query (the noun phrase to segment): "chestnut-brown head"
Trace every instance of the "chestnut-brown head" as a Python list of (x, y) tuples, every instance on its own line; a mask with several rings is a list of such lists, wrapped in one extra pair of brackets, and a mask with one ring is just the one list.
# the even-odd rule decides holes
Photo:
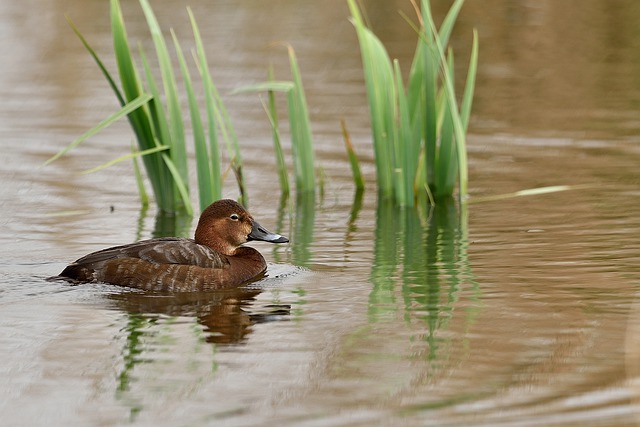
[(286, 237), (267, 231), (238, 203), (230, 199), (223, 199), (213, 203), (202, 212), (195, 233), (195, 242), (207, 246), (221, 253), (229, 256), (233, 256), (238, 247), (250, 240), (257, 240), (275, 243), (285, 243), (289, 241)]

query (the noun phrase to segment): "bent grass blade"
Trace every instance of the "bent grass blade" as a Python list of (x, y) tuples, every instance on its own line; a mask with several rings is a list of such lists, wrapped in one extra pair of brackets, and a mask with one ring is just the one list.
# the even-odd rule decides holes
[(575, 185), (563, 185), (549, 186), (522, 190), (510, 193), (486, 196), (480, 196), (469, 199), (468, 203), (480, 203), (503, 200), (519, 197), (524, 197), (541, 195), (574, 190), (581, 190), (599, 187), (601, 184), (579, 184)]
[(80, 173), (82, 174), (90, 174), (114, 165), (118, 163), (129, 159), (133, 159), (155, 153), (168, 150), (170, 148), (165, 145), (141, 151), (135, 151), (131, 153), (124, 155), (112, 160), (90, 169), (85, 170)]
[[(262, 102), (272, 129), (272, 135), (277, 165), (282, 197), (287, 197), (290, 193), (290, 187), (286, 164), (282, 147), (279, 126), (279, 122), (274, 91), (270, 90), (268, 92), (268, 107), (264, 102)], [(270, 78), (272, 78), (272, 69), (270, 69)]]
[(66, 147), (50, 158), (44, 163), (45, 166), (53, 162), (84, 141), (102, 130), (121, 118), (136, 110), (150, 101), (153, 97), (149, 94), (142, 94), (137, 98), (123, 106), (120, 110), (113, 114), (93, 128), (83, 134), (72, 142)]
[(350, 165), (351, 167), (354, 183), (356, 187), (357, 192), (362, 192), (365, 187), (364, 179), (362, 175), (358, 157), (356, 153), (353, 145), (344, 119), (341, 119), (341, 127)]

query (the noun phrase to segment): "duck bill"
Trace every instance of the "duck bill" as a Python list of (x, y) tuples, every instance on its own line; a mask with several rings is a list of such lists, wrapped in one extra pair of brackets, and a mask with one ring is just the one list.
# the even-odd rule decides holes
[(248, 237), (249, 241), (253, 240), (270, 242), (273, 243), (285, 243), (289, 242), (288, 238), (278, 234), (272, 233), (267, 230), (254, 220), (252, 230)]

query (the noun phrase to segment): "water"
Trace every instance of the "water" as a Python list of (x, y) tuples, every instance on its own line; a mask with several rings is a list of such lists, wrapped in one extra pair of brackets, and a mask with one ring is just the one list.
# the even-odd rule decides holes
[[(186, 296), (150, 296), (104, 286), (72, 286), (43, 280), (71, 261), (93, 250), (154, 235), (154, 212), (140, 210), (130, 164), (86, 176), (77, 173), (126, 151), (132, 136), (125, 123), (114, 125), (54, 165), (40, 167), (47, 157), (115, 110), (116, 102), (98, 71), (66, 25), (63, 14), (67, 12), (111, 66), (107, 3), (33, 1), (0, 6), (1, 47), (7, 59), (0, 69), (2, 155), (0, 281), (0, 349), (1, 357), (0, 415), (7, 425), (408, 425), (632, 426), (640, 422), (639, 244), (638, 137), (640, 9), (634, 0), (602, 1), (524, 2), (466, 0), (453, 41), (462, 73), (473, 26), (480, 32), (480, 67), (469, 142), (471, 203), (466, 211), (445, 204), (434, 211), (399, 210), (376, 201), (367, 109), (355, 35), (344, 3), (259, 2), (191, 1), (209, 50), (214, 78), (222, 92), (264, 79), (270, 60), (286, 79), (286, 52), (270, 42), (286, 40), (296, 48), (308, 93), (319, 160), (327, 177), (325, 198), (280, 209), (268, 124), (256, 95), (225, 96), (242, 143), (252, 213), (267, 227), (292, 237), (291, 246), (256, 245), (271, 264), (270, 277), (248, 289)], [(372, 24), (406, 69), (414, 44), (412, 31), (394, 11), (411, 11), (404, 2), (367, 2)], [(369, 185), (362, 201), (355, 201), (339, 125), (346, 118)], [(183, 1), (153, 4), (163, 26), (172, 26), (185, 41), (190, 33)], [(584, 185), (581, 189), (559, 193), (482, 202), (482, 197), (549, 185)], [(146, 29), (136, 2), (123, 4), (131, 37), (145, 39)], [(228, 179), (224, 194), (236, 198), (235, 185)], [(445, 12), (448, 2), (433, 2), (438, 16)]]

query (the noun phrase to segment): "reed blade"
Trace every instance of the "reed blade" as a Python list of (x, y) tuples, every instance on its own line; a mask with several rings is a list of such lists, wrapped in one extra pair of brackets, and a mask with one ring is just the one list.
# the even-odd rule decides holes
[[(155, 48), (160, 70), (167, 106), (170, 140), (162, 140), (162, 143), (170, 146), (169, 155), (181, 181), (181, 185), (186, 189), (187, 198), (185, 199), (183, 192), (178, 188), (182, 201), (185, 205), (190, 203), (188, 196), (188, 176), (186, 146), (181, 108), (170, 55), (163, 35), (154, 13), (149, 4), (148, 0), (139, 0), (146, 19)], [(175, 199), (174, 209), (178, 211), (182, 208), (181, 204)], [(163, 157), (168, 155), (163, 153)], [(173, 171), (171, 175), (175, 177)]]
[[(460, 11), (464, 3), (464, 0), (456, 0), (450, 8), (441, 25), (439, 30), (435, 31), (435, 26), (431, 27), (430, 30), (437, 34), (440, 42), (443, 47), (448, 45), (450, 36)], [(423, 18), (425, 23), (429, 21), (433, 22), (429, 0), (423, 0), (423, 10), (429, 15), (427, 19)]]
[[(150, 148), (163, 144), (157, 141), (170, 141), (171, 137), (166, 112), (160, 100), (161, 96), (159, 89), (144, 50), (140, 44), (139, 51), (146, 78), (147, 85), (154, 98), (149, 103), (148, 114), (151, 124), (150, 128), (152, 133), (151, 139), (145, 144)], [(159, 188), (156, 192), (154, 188), (160, 209), (165, 212), (173, 212), (175, 208), (175, 198), (176, 190), (172, 182), (173, 178), (162, 157), (160, 155), (153, 160), (159, 160), (153, 171), (148, 171), (148, 174), (151, 179), (156, 181)], [(150, 157), (146, 155), (143, 159)]]
[(96, 134), (116, 121), (136, 110), (147, 103), (152, 99), (152, 95), (146, 94), (141, 94), (139, 97), (126, 104), (118, 111), (101, 122), (96, 126), (77, 138), (66, 147), (50, 158), (43, 165), (47, 165), (58, 159), (69, 151), (74, 148), (87, 139)]
[[(287, 197), (290, 193), (290, 187), (288, 174), (280, 137), (278, 113), (276, 104), (275, 93), (274, 89), (268, 89), (268, 106), (264, 107), (271, 125), (272, 131), (272, 136), (278, 171), (278, 175), (280, 184), (282, 197)], [(268, 75), (269, 83), (279, 83), (274, 80), (274, 74), (273, 67), (270, 65)], [(290, 91), (293, 87), (292, 82), (280, 82), (283, 83), (288, 83), (289, 89)]]
[(365, 187), (364, 179), (362, 174), (358, 157), (356, 153), (347, 128), (345, 120), (341, 118), (341, 127), (350, 165), (352, 172), (354, 183), (356, 187), (357, 192), (361, 193)]
[[(459, 112), (455, 95), (455, 91), (451, 74), (448, 68), (443, 46), (429, 10), (425, 17), (425, 26), (432, 35), (440, 60), (441, 67), (440, 68), (443, 81), (444, 91), (450, 111), (453, 125), (458, 166), (459, 196), (460, 203), (464, 203), (467, 198), (468, 176), (468, 170), (466, 148), (466, 141), (465, 132)], [(457, 0), (452, 8), (462, 4), (464, 0)], [(423, 4), (429, 2), (424, 0)]]
[(205, 134), (203, 126), (197, 99), (194, 91), (190, 73), (180, 44), (173, 29), (171, 33), (183, 80), (187, 97), (192, 127), (195, 151), (200, 210), (202, 211), (214, 201), (213, 188), (213, 179), (210, 168), (209, 155), (207, 147)]
[(249, 92), (283, 92), (287, 93), (295, 88), (295, 83), (291, 81), (282, 81), (268, 80), (268, 81), (240, 87), (232, 91), (232, 94), (244, 93)]
[[(138, 97), (143, 91), (141, 83), (129, 44), (121, 8), (118, 0), (111, 0), (110, 9), (114, 52), (125, 101), (129, 101)], [(154, 192), (158, 206), (164, 211), (173, 211), (173, 190), (171, 186), (167, 186), (164, 178), (167, 174), (162, 159), (159, 154), (142, 157)], [(143, 150), (155, 147), (152, 121), (147, 108), (133, 112), (129, 117), (129, 121), (136, 136), (139, 148)]]
[(478, 34), (476, 29), (474, 29), (473, 34), (472, 51), (469, 63), (466, 82), (463, 97), (461, 109), (461, 118), (464, 130), (467, 131), (470, 115), (475, 89), (475, 84), (477, 72), (478, 52)]
[(283, 92), (287, 95), (296, 88), (294, 81), (278, 81), (274, 79), (273, 72), (273, 67), (269, 67), (268, 80), (264, 82), (243, 86), (232, 91), (233, 94), (252, 92), (267, 92), (268, 103), (262, 102), (263, 106), (272, 130), (272, 135), (281, 191), (283, 197), (288, 197), (290, 191), (290, 187), (287, 169), (281, 142), (281, 137), (279, 129), (279, 121), (275, 95), (276, 92)]
[[(446, 95), (444, 89), (441, 98), (441, 118), (439, 121), (439, 127), (440, 143), (437, 152), (437, 161), (435, 162), (434, 181), (434, 193), (436, 197), (441, 197), (453, 194), (456, 182), (458, 169), (456, 147), (452, 111), (449, 104), (450, 100)], [(454, 65), (453, 54), (450, 49), (447, 64), (447, 69), (451, 78), (453, 79)]]
[(90, 174), (114, 165), (123, 161), (136, 158), (155, 153), (168, 150), (170, 148), (167, 146), (160, 146), (142, 151), (133, 151), (125, 155), (120, 156), (115, 159), (109, 161), (93, 168), (82, 171), (81, 174)]
[(125, 105), (126, 103), (125, 99), (113, 78), (100, 58), (92, 47), (81, 33), (77, 27), (69, 17), (65, 16), (70, 26), (83, 45), (92, 57), (107, 80), (118, 100), (121, 105)]
[(296, 178), (296, 188), (298, 193), (315, 191), (315, 165), (313, 145), (313, 141), (307, 104), (297, 59), (294, 51), (292, 47), (288, 45), (288, 50), (290, 66), (294, 88), (288, 92), (288, 104), (294, 162), (294, 167)]
[(401, 206), (413, 206), (414, 202), (414, 182), (416, 171), (416, 165), (415, 160), (419, 159), (419, 140), (417, 145), (414, 140), (413, 129), (411, 123), (409, 105), (403, 84), (402, 75), (398, 61), (394, 59), (395, 89), (397, 96), (398, 110), (398, 115), (396, 119), (395, 152), (396, 163), (395, 168), (396, 185), (395, 198), (396, 202)]
[(396, 101), (395, 101), (393, 68), (387, 52), (380, 41), (366, 26), (355, 0), (347, 0), (351, 14), (351, 20), (356, 30), (360, 46), (365, 82), (369, 103), (378, 188), (380, 194), (384, 197), (392, 197), (394, 190), (394, 163), (393, 142)]
[(196, 51), (194, 55), (199, 73), (203, 82), (209, 141), (209, 160), (212, 184), (211, 191), (213, 199), (218, 199), (222, 198), (222, 190), (221, 167), (220, 156), (217, 132), (216, 106), (216, 102), (212, 94), (216, 91), (209, 71), (203, 43), (201, 38), (200, 31), (191, 8), (187, 7), (196, 46)]

